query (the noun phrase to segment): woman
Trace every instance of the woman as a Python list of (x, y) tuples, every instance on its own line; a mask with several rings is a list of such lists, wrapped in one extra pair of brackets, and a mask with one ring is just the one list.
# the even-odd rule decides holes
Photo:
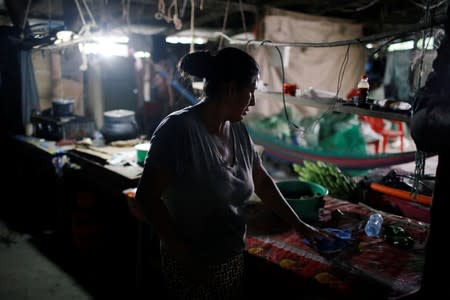
[(187, 54), (180, 60), (179, 69), (184, 73), (206, 79), (204, 89), (205, 98), (197, 104), (175, 112), (166, 117), (157, 128), (151, 140), (151, 145), (137, 192), (137, 201), (147, 219), (161, 239), (161, 249), (162, 267), (169, 290), (175, 298), (192, 299), (234, 299), (242, 296), (244, 235), (245, 229), (243, 217), (238, 214), (238, 208), (255, 192), (269, 208), (296, 228), (299, 233), (313, 242), (318, 238), (328, 238), (327, 234), (303, 222), (289, 206), (264, 168), (244, 125), (241, 121), (255, 102), (254, 94), (259, 68), (254, 59), (244, 51), (232, 47), (221, 49), (215, 57), (204, 51)]

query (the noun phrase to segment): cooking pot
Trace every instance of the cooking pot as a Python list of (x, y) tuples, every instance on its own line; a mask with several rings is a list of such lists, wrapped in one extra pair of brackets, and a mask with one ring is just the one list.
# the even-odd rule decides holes
[(104, 137), (107, 142), (119, 140), (124, 140), (133, 139), (137, 137), (138, 133), (138, 127), (135, 118), (135, 114), (133, 111), (120, 109), (118, 110), (114, 110), (108, 111), (104, 113), (104, 122), (103, 126), (100, 130)]
[(52, 102), (52, 113), (54, 117), (63, 117), (72, 116), (73, 114), (73, 108), (74, 100), (70, 99), (65, 99), (59, 98), (61, 99), (54, 99)]

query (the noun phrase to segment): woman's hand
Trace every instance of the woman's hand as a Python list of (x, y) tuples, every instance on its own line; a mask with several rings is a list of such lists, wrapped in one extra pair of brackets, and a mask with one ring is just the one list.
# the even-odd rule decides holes
[(305, 238), (306, 238), (309, 243), (310, 247), (314, 249), (316, 251), (318, 251), (317, 244), (317, 240), (324, 241), (333, 242), (335, 238), (331, 234), (320, 229), (305, 223), (304, 223), (295, 229)]

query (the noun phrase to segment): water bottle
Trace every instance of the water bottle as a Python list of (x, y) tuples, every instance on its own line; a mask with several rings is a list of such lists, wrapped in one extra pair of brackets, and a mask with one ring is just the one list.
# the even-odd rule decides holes
[(381, 230), (383, 222), (383, 218), (381, 214), (377, 213), (371, 214), (365, 226), (365, 232), (367, 236), (372, 237), (377, 237), (379, 234)]

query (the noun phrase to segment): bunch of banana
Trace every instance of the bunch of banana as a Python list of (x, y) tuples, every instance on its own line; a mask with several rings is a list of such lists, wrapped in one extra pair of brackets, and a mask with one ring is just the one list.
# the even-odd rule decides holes
[(318, 161), (314, 162), (303, 160), (303, 167), (297, 164), (293, 164), (293, 170), (299, 175), (298, 179), (317, 183), (327, 188), (331, 196), (345, 200), (351, 200), (356, 190), (356, 183), (352, 179), (352, 178), (346, 175), (335, 165)]

